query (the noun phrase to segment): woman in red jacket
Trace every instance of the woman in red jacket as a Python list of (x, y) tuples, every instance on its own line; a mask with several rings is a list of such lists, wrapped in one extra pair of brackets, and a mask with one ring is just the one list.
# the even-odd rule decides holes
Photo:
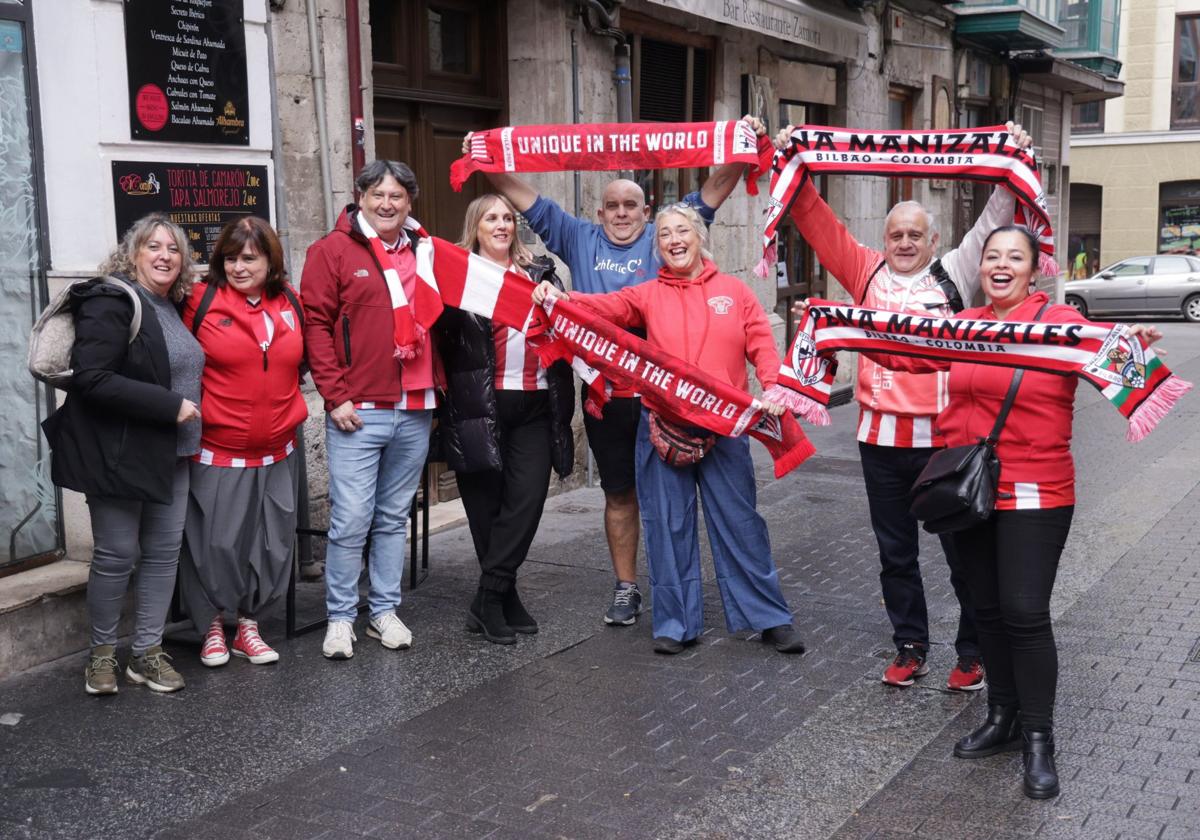
[[(983, 725), (957, 742), (953, 753), (960, 758), (979, 758), (1021, 748), (1024, 754), (1024, 792), (1035, 800), (1056, 796), (1060, 788), (1054, 761), (1053, 710), (1057, 676), (1057, 653), (1051, 625), (1050, 599), (1060, 557), (1070, 528), (1074, 507), (1074, 468), (1070, 447), (1077, 378), (1026, 370), (996, 447), (1001, 469), (995, 513), (986, 523), (951, 535), (967, 571), (988, 683), (988, 716)], [(988, 305), (962, 311), (958, 318), (1016, 322), (1087, 323), (1073, 307), (1049, 304), (1048, 295), (1034, 289), (1038, 249), (1036, 238), (1024, 227), (1008, 226), (995, 229), (984, 242), (980, 273)], [(968, 445), (990, 434), (1013, 377), (1012, 368), (872, 354), (874, 360), (892, 369), (919, 372), (949, 369), (949, 403), (935, 422), (949, 447)], [(1156, 328), (1136, 325), (1129, 331), (1151, 344), (1162, 336)]]
[[(695, 643), (703, 628), (703, 600), (697, 524), (697, 490), (701, 495), (728, 632), (751, 630), (761, 632), (762, 641), (785, 653), (803, 653), (805, 647), (793, 626), (771, 554), (766, 524), (756, 510), (756, 486), (747, 437), (719, 437), (704, 457), (693, 465), (675, 466), (665, 462), (649, 439), (649, 416), (643, 408), (635, 452), (636, 488), (643, 524), (652, 592), (654, 651), (674, 655)], [(738, 278), (719, 273), (705, 247), (707, 232), (700, 215), (690, 206), (679, 204), (660, 210), (654, 223), (662, 267), (656, 279), (609, 294), (575, 294), (569, 296), (619, 326), (645, 328), (648, 340), (738, 389), (748, 390), (746, 362), (751, 361), (764, 388), (775, 382), (780, 362), (768, 320), (754, 293)], [(536, 288), (533, 299), (540, 304), (547, 295), (563, 295), (545, 281)], [(767, 412), (782, 415), (783, 407), (764, 402)]]
[(270, 224), (253, 216), (227, 224), (214, 246), (207, 283), (198, 283), (186, 303), (184, 319), (205, 351), (201, 412), (204, 421), (200, 453), (193, 457), (185, 536), (189, 550), (180, 566), (181, 596), (191, 618), (204, 637), (200, 662), (213, 668), (229, 661), (224, 622), (227, 613), (238, 616), (231, 652), (257, 665), (278, 661), (278, 655), (260, 636), (256, 618), (287, 590), (296, 527), (299, 466), (295, 451), (297, 427), (307, 418), (307, 406), (299, 388), (299, 372), (304, 354), (300, 302), (286, 283), (281, 245)]

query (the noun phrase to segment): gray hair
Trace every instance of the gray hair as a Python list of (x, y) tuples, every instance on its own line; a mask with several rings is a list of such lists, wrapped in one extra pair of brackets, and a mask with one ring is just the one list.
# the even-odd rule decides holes
[(410, 200), (417, 200), (419, 190), (415, 175), (410, 167), (403, 162), (388, 160), (375, 160), (365, 165), (355, 179), (355, 185), (358, 191), (362, 193), (377, 185), (387, 176), (393, 177), (406, 191)]
[(701, 255), (709, 260), (713, 259), (712, 255), (708, 248), (709, 243), (707, 226), (698, 212), (692, 205), (683, 202), (663, 206), (656, 214), (654, 221), (656, 229), (664, 217), (672, 214), (681, 216), (687, 220), (696, 233), (700, 241)]
[(179, 275), (168, 291), (168, 296), (176, 303), (183, 301), (191, 290), (195, 276), (192, 252), (185, 231), (162, 213), (155, 212), (138, 219), (125, 233), (117, 246), (100, 265), (97, 271), (101, 274), (122, 273), (136, 280), (135, 258), (139, 250), (146, 245), (159, 227), (163, 228), (174, 240), (181, 257), (181, 262)]
[(893, 214), (902, 209), (916, 209), (920, 211), (925, 215), (927, 222), (929, 235), (939, 232), (937, 221), (933, 213), (926, 208), (925, 206), (914, 200), (905, 200), (897, 203), (890, 209), (885, 220), (885, 227), (890, 220)]

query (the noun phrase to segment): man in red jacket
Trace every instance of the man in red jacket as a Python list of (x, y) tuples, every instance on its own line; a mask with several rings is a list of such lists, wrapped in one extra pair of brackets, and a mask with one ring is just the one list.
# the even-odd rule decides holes
[(302, 278), (306, 347), (313, 378), (326, 407), (326, 443), (331, 507), (326, 572), (328, 626), (322, 652), (329, 659), (349, 659), (353, 654), (358, 581), (366, 538), (371, 533), (369, 619), (366, 633), (390, 649), (408, 649), (413, 635), (395, 613), (400, 601), (408, 512), (426, 459), (435, 397), (433, 345), (422, 336), (415, 356), (401, 359), (395, 341), (392, 283), (400, 283), (409, 302), (415, 299), (417, 225), (408, 215), (419, 188), (412, 170), (403, 163), (381, 160), (366, 165), (355, 180), (361, 204), (346, 206), (333, 231), (309, 248)]
[[(909, 512), (909, 490), (935, 450), (946, 445), (934, 425), (934, 418), (947, 404), (946, 373), (918, 374), (891, 371), (860, 355), (855, 396), (861, 407), (857, 433), (872, 525), (880, 551), (882, 592), (898, 653), (881, 678), (887, 684), (904, 688), (929, 672), (926, 660), (929, 644), (927, 609), (919, 564), (918, 522)], [(983, 244), (990, 230), (1013, 221), (1014, 197), (1005, 189), (997, 186), (979, 219), (957, 248), (935, 260), (940, 237), (932, 213), (915, 201), (903, 201), (891, 209), (885, 221), (882, 252), (858, 243), (808, 179), (791, 208), (792, 219), (823, 265), (859, 305), (948, 317), (970, 304), (980, 289), (979, 267)], [(950, 579), (961, 608), (955, 647), (959, 660), (947, 679), (948, 689), (973, 692), (986, 686), (972, 606), (964, 574), (948, 537), (941, 538), (950, 570)], [(1011, 121), (1006, 125), (1018, 147), (1029, 147), (1033, 139)], [(777, 135), (776, 146), (785, 146), (794, 127), (789, 126)]]

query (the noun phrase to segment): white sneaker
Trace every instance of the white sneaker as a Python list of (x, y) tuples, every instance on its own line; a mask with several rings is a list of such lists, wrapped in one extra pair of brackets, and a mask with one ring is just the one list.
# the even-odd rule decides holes
[(353, 642), (357, 640), (353, 630), (353, 622), (342, 620), (330, 620), (327, 625), (326, 635), (323, 643), (322, 652), (325, 657), (331, 659), (345, 660), (353, 657)]
[(366, 632), (369, 637), (379, 639), (384, 647), (391, 649), (407, 649), (411, 647), (413, 639), (411, 632), (394, 613), (389, 612), (370, 620)]

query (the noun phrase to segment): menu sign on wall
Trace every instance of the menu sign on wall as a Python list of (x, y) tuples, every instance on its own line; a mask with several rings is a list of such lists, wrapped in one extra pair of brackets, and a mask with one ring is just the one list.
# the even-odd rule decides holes
[(245, 35), (242, 0), (124, 0), (125, 47), (128, 70), (131, 136), (136, 140), (148, 140), (249, 145)]
[(266, 166), (252, 166), (114, 161), (112, 165), (114, 205), (118, 240), (136, 220), (151, 212), (162, 212), (186, 231), (194, 260), (206, 264), (221, 229), (229, 222), (252, 214), (269, 221), (269, 199)]

